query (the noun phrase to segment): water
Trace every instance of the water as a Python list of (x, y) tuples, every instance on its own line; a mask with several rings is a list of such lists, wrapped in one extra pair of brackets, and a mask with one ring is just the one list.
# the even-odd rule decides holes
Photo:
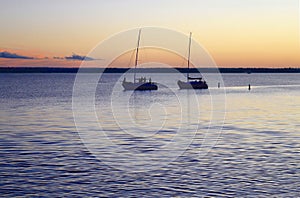
[[(177, 74), (149, 74), (153, 80), (159, 80), (163, 84), (157, 92), (123, 92), (118, 74), (108, 74), (103, 77), (97, 87), (95, 107), (96, 115), (88, 106), (89, 85), (74, 99), (81, 104), (77, 109), (80, 114), (77, 124), (85, 133), (78, 133), (75, 126), (72, 108), (72, 94), (75, 74), (0, 74), (0, 81), (0, 192), (1, 196), (101, 196), (126, 197), (130, 196), (159, 197), (181, 196), (186, 197), (196, 196), (239, 197), (251, 196), (256, 197), (298, 197), (300, 193), (299, 177), (300, 173), (300, 121), (300, 74), (223, 74), (226, 91), (217, 88), (217, 83), (208, 80), (209, 90), (188, 91), (177, 89), (176, 80), (181, 77)], [(97, 139), (100, 129), (93, 121), (95, 114), (98, 122), (107, 136)], [(248, 84), (252, 84), (252, 89), (248, 92)], [(111, 143), (101, 138), (108, 138)], [(110, 97), (112, 90), (114, 97)], [(87, 79), (91, 78), (86, 74)]]

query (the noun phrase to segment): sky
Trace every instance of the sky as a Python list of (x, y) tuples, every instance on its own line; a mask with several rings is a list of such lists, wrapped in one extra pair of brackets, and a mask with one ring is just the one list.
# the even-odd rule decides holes
[[(151, 26), (169, 28), (187, 35), (193, 31), (193, 40), (204, 47), (219, 67), (300, 67), (299, 0), (150, 0), (34, 0), (1, 0), (0, 13), (0, 24), (1, 28), (0, 41), (0, 66), (70, 67), (78, 67), (84, 58), (98, 66), (97, 57), (89, 57), (89, 53), (102, 41), (122, 31), (134, 28)], [(180, 66), (182, 61), (177, 55), (170, 55), (162, 56), (150, 50), (147, 51), (154, 56), (148, 61), (163, 62), (167, 64)], [(116, 66), (126, 67), (125, 61), (115, 60)], [(119, 55), (125, 60), (124, 55)]]

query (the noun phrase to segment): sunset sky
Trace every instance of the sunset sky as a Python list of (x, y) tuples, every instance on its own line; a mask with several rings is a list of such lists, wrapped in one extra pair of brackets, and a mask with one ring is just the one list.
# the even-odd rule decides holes
[[(0, 15), (1, 34), (0, 39), (0, 66), (69, 66), (79, 66), (83, 58), (100, 42), (119, 32), (130, 29), (146, 26), (155, 26), (169, 28), (187, 34), (193, 31), (193, 39), (203, 46), (214, 59), (218, 66), (223, 67), (300, 67), (299, 26), (299, 0), (150, 0), (35, 0), (1, 0)], [(163, 56), (156, 56), (150, 61), (167, 62)], [(177, 64), (174, 58), (170, 63), (172, 65)], [(170, 55), (164, 57), (171, 60)]]

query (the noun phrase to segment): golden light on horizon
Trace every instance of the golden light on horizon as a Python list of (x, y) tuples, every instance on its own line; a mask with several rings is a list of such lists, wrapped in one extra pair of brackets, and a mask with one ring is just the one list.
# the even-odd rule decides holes
[[(79, 66), (79, 62), (61, 61), (52, 59), (56, 56), (64, 57), (74, 53), (85, 56), (102, 41), (117, 33), (134, 28), (151, 26), (169, 28), (187, 34), (193, 31), (193, 39), (202, 45), (214, 59), (218, 66), (222, 67), (300, 67), (299, 26), (299, 3), (295, 1), (272, 1), (268, 0), (256, 1), (193, 1), (193, 5), (186, 1), (168, 2), (154, 1), (150, 3), (146, 1), (137, 1), (133, 0), (129, 3), (121, 2), (117, 3), (113, 2), (93, 1), (93, 6), (80, 2), (75, 2), (71, 5), (67, 2), (60, 2), (46, 1), (42, 4), (30, 4), (22, 3), (21, 7), (12, 1), (4, 0), (0, 11), (1, 15), (0, 22), (2, 26), (1, 30), (0, 47), (14, 54), (20, 49), (24, 55), (29, 56), (35, 51), (38, 57), (48, 57), (49, 59), (42, 61), (38, 59), (34, 60), (6, 59), (0, 57), (0, 66), (73, 66)], [(164, 59), (154, 52), (153, 56), (164, 62), (169, 62), (173, 65), (177, 65), (177, 59), (172, 60), (166, 53)], [(147, 10), (138, 8), (148, 6)]]
[[(179, 55), (173, 52), (163, 49), (155, 48), (151, 48), (147, 47), (149, 48), (142, 48), (139, 50), (139, 54), (138, 63), (142, 68), (144, 64), (145, 65), (150, 66), (148, 63), (162, 63), (157, 65), (153, 64), (151, 66), (153, 67), (161, 67), (161, 65), (168, 65), (171, 67), (186, 67), (187, 63), (186, 62), (187, 60)], [(108, 67), (125, 67), (127, 68), (134, 67), (135, 57), (136, 50), (131, 50), (121, 55), (111, 62)]]

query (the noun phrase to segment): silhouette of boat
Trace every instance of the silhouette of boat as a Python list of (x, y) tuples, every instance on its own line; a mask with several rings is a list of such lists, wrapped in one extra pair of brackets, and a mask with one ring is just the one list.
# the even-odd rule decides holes
[(139, 78), (138, 80), (140, 81), (136, 82), (136, 78), (134, 82), (130, 82), (126, 81), (126, 78), (124, 78), (122, 85), (123, 86), (125, 90), (143, 91), (144, 90), (156, 90), (158, 89), (158, 85), (157, 87), (156, 83), (150, 81), (152, 80), (150, 78), (149, 82), (144, 82), (146, 81), (142, 80), (147, 78)]
[(190, 33), (189, 42), (188, 59), (187, 65), (188, 69), (187, 74), (187, 78), (186, 82), (184, 81), (178, 80), (178, 82), (177, 83), (180, 89), (208, 89), (208, 85), (207, 85), (206, 81), (203, 80), (202, 77), (190, 77), (190, 72), (189, 74), (190, 66), (190, 59), (191, 45), (191, 41), (192, 33)]
[(158, 87), (155, 82), (152, 82), (150, 77), (148, 81), (148, 83), (146, 77), (144, 77), (136, 78), (136, 70), (138, 63), (138, 58), (140, 41), (141, 33), (141, 29), (139, 30), (137, 46), (136, 50), (135, 63), (134, 74), (134, 78), (133, 82), (127, 82), (125, 77), (121, 85), (123, 86), (125, 90), (143, 91), (150, 90), (157, 90), (158, 88)]

